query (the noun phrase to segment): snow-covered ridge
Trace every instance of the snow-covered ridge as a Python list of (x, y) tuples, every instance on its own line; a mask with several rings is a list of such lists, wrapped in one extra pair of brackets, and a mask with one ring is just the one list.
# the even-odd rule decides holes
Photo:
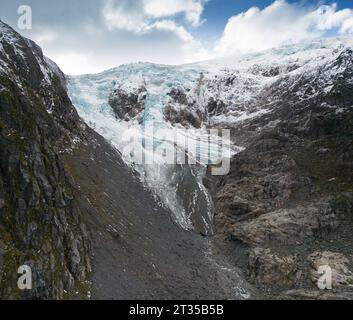
[[(260, 97), (268, 88), (280, 82), (284, 85), (293, 85), (297, 79), (303, 76), (308, 78), (313, 77), (336, 61), (342, 52), (353, 47), (353, 37), (339, 37), (333, 38), (319, 39), (298, 44), (285, 46), (256, 53), (227, 57), (184, 66), (186, 67), (197, 66), (204, 69), (208, 74), (207, 93), (209, 97), (223, 103), (228, 108), (211, 119), (213, 125), (223, 125), (250, 119), (271, 110), (262, 105)], [(332, 69), (321, 73), (327, 78), (323, 79), (321, 84), (324, 91), (330, 90), (330, 82), (329, 78), (338, 75), (342, 70)]]
[[(21, 36), (10, 27), (4, 23), (0, 21), (0, 75), (2, 74), (15, 83), (24, 92), (28, 89), (28, 84), (39, 87), (43, 92), (42, 99), (47, 108), (47, 112), (50, 113), (54, 112), (56, 98), (50, 89), (52, 85), (54, 78), (58, 78), (62, 83), (65, 88), (66, 84), (65, 76), (56, 64), (48, 58), (44, 56), (40, 47), (32, 41)], [(35, 70), (38, 72), (35, 74), (31, 70)], [(37, 64), (37, 68), (33, 66)]]
[[(43, 84), (51, 85), (50, 84), (54, 75), (58, 76), (64, 82), (64, 75), (56, 64), (48, 58), (44, 56), (40, 47), (32, 41), (21, 36), (10, 27), (0, 20), (0, 72), (7, 73), (10, 78), (13, 74), (10, 72), (11, 68), (25, 68), (28, 72), (28, 64), (32, 54), (39, 66), (43, 75)], [(21, 83), (22, 79), (15, 79)]]
[(220, 58), (184, 65), (187, 68), (194, 66), (199, 66), (205, 68), (211, 72), (218, 73), (223, 70), (230, 69), (242, 70), (245, 71), (251, 69), (254, 65), (269, 66), (273, 67), (280, 66), (287, 66), (293, 63), (295, 63), (302, 66), (318, 57), (331, 56), (338, 51), (341, 51), (347, 48), (353, 48), (353, 36), (344, 36), (342, 37), (322, 38), (304, 41), (300, 43), (291, 45), (287, 45), (259, 52), (246, 54), (227, 56), (229, 57)]

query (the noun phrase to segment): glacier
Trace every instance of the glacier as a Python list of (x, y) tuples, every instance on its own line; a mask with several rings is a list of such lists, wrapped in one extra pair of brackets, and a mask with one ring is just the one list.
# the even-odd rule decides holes
[[(175, 221), (182, 227), (188, 230), (194, 229), (205, 234), (212, 234), (212, 223), (214, 211), (210, 196), (202, 182), (208, 165), (214, 164), (243, 150), (231, 140), (221, 143), (216, 132), (211, 133), (209, 128), (234, 128), (238, 124), (271, 112), (271, 102), (264, 106), (258, 103), (260, 94), (280, 79), (288, 78), (288, 86), (300, 75), (313, 73), (337, 57), (347, 47), (353, 47), (352, 37), (322, 39), (273, 49), (258, 53), (246, 54), (179, 66), (169, 66), (142, 62), (124, 65), (101, 73), (68, 77), (68, 88), (71, 99), (81, 118), (92, 128), (100, 134), (122, 153), (124, 160), (139, 173), (142, 183), (153, 192), (162, 205), (169, 209)], [(127, 94), (137, 94), (142, 86), (146, 90), (143, 96), (139, 95), (138, 100), (143, 100), (144, 108), (139, 117), (121, 119), (117, 117), (108, 101), (114, 90), (120, 90)], [(156, 155), (152, 152), (162, 144), (165, 149), (177, 153), (180, 148), (187, 153), (185, 146), (177, 144), (161, 133), (161, 129), (172, 131), (178, 142), (185, 138), (198, 143), (198, 155), (188, 154), (198, 160), (193, 165), (170, 164), (165, 157)], [(192, 114), (205, 114), (201, 127), (186, 126), (168, 121), (164, 114), (167, 104), (176, 110), (184, 108), (181, 103), (172, 101), (170, 93), (174, 88), (185, 94), (186, 106)], [(133, 148), (154, 157), (154, 164), (143, 164), (136, 162), (133, 153), (123, 152), (131, 142), (127, 136), (133, 137)], [(215, 102), (216, 110), (211, 113), (210, 101)], [(151, 132), (146, 139), (146, 130)], [(328, 87), (331, 81), (325, 81)], [(340, 71), (332, 69), (332, 73)]]
[[(147, 63), (126, 65), (98, 74), (69, 77), (68, 90), (73, 103), (82, 119), (92, 128), (109, 141), (122, 153), (123, 159), (139, 173), (142, 181), (155, 195), (162, 205), (170, 209), (174, 219), (180, 226), (188, 230), (194, 229), (196, 223), (200, 232), (207, 234), (212, 232), (213, 207), (211, 199), (202, 182), (208, 164), (215, 164), (225, 157), (229, 157), (240, 149), (232, 145), (228, 139), (226, 143), (220, 143), (217, 132), (213, 134), (204, 126), (198, 129), (194, 128), (185, 129), (180, 126), (174, 126), (164, 119), (163, 110), (170, 99), (169, 93), (172, 88), (181, 87), (192, 88), (198, 80), (203, 70), (197, 67), (188, 68), (158, 65)], [(147, 92), (144, 104), (144, 109), (141, 123), (135, 120), (127, 121), (117, 118), (108, 102), (109, 98), (115, 87), (124, 88), (125, 92), (131, 92), (142, 84), (146, 85)], [(152, 152), (162, 144), (165, 150), (180, 154), (180, 148), (187, 153), (185, 145), (174, 142), (186, 140), (191, 144), (197, 145), (197, 155), (188, 151), (188, 157), (195, 160), (191, 165), (180, 162), (170, 163), (167, 158)], [(153, 163), (138, 163), (134, 156), (141, 149), (148, 155), (153, 157)], [(188, 189), (191, 203), (185, 203), (185, 196), (180, 196)], [(123, 151), (131, 145), (135, 154)], [(175, 139), (170, 139), (164, 134), (169, 131)], [(129, 138), (133, 138), (132, 143)]]

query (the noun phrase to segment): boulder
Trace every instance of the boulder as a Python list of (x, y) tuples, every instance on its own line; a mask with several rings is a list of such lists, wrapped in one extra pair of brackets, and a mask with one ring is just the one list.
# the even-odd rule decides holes
[(295, 282), (297, 277), (297, 260), (295, 256), (291, 255), (285, 256), (281, 256), (273, 252), (269, 249), (259, 248), (261, 247), (255, 247), (251, 252), (249, 256), (249, 265), (250, 275), (252, 279), (260, 283), (265, 284), (271, 284), (292, 286)]
[(344, 255), (342, 253), (327, 251), (319, 252), (321, 251), (317, 251), (313, 253), (307, 258), (311, 266), (310, 275), (310, 279), (316, 284), (321, 276), (318, 271), (320, 267), (325, 266), (329, 266), (332, 271), (332, 288), (344, 287), (349, 288), (353, 288), (353, 273), (350, 269), (350, 260)]
[(309, 206), (301, 206), (291, 209), (282, 209), (264, 214), (254, 219), (235, 224), (232, 234), (234, 237), (248, 244), (261, 244), (272, 243), (286, 245), (292, 245), (301, 244), (306, 240), (317, 236), (326, 234), (336, 229), (340, 224), (339, 218), (332, 209), (327, 205), (311, 205)]

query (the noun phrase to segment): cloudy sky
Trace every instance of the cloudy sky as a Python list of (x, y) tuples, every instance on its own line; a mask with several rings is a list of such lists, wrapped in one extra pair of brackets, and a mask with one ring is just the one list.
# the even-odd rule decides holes
[[(353, 34), (353, 0), (347, 0), (232, 0), (60, 0), (0, 0), (0, 19), (9, 24), (22, 34), (36, 41), (43, 49), (45, 54), (54, 60), (68, 74), (95, 73), (125, 63), (143, 61), (171, 64), (180, 64), (234, 54), (258, 51), (281, 45), (319, 37)], [(19, 30), (17, 24), (19, 16), (17, 12), (19, 5), (27, 4), (32, 8), (33, 25), (31, 30)]]

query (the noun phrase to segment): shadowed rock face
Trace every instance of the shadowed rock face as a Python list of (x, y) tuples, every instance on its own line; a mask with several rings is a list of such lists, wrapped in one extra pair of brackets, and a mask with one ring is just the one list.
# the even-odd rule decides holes
[(137, 119), (140, 123), (142, 120), (142, 113), (144, 110), (144, 105), (146, 97), (146, 89), (143, 85), (132, 92), (127, 92), (120, 88), (116, 88), (111, 94), (109, 98), (109, 104), (118, 118), (127, 121), (134, 119)]
[(187, 128), (189, 127), (200, 128), (205, 117), (204, 111), (199, 110), (195, 107), (196, 103), (190, 95), (191, 93), (189, 88), (189, 91), (181, 87), (176, 88), (172, 88), (168, 95), (170, 96), (171, 100), (169, 104), (164, 108), (164, 116), (167, 121), (174, 125), (179, 124)]
[[(60, 153), (73, 146), (73, 140), (84, 139), (80, 127), (81, 123), (66, 93), (64, 77), (54, 63), (44, 57), (39, 47), (29, 40), (23, 38), (0, 21), (0, 185), (0, 296), (4, 298), (64, 298), (64, 293), (73, 294), (86, 281), (91, 270), (90, 261), (90, 240), (80, 210), (73, 195), (73, 190), (63, 164)], [(26, 264), (32, 268), (33, 276), (33, 290), (21, 291), (17, 290), (17, 268)]]
[(187, 128), (191, 126), (195, 128), (200, 128), (202, 124), (202, 114), (189, 110), (189, 107), (184, 105), (185, 106), (180, 106), (180, 104), (178, 108), (172, 105), (167, 105), (165, 109), (164, 110), (164, 115), (167, 121), (168, 121), (174, 125), (175, 124), (180, 124), (185, 127)]

